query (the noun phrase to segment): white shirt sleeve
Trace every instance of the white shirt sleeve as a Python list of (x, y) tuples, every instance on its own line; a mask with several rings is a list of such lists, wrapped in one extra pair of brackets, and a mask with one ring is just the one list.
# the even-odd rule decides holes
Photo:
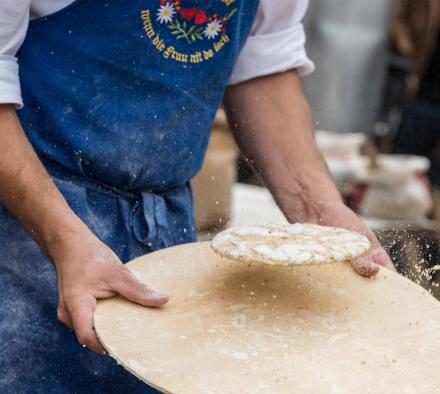
[(314, 72), (314, 64), (307, 56), (305, 49), (305, 32), (301, 22), (306, 12), (309, 0), (260, 0), (259, 6), (251, 32), (238, 59), (229, 82), (230, 86), (254, 78), (281, 72), (296, 68), (301, 76)]
[(5, 104), (5, 103), (14, 104), (19, 108), (23, 105), (21, 94), (19, 77), (17, 59), (15, 56), (26, 35), (29, 22), (30, 4), (32, 0), (1, 0), (0, 3), (0, 103)]

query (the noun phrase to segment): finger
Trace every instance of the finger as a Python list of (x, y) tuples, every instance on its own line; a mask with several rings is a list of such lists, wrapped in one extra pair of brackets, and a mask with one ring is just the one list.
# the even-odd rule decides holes
[(112, 288), (123, 297), (131, 301), (144, 306), (153, 307), (159, 307), (167, 303), (169, 299), (168, 296), (149, 288), (141, 282), (127, 269), (125, 269), (117, 280), (117, 281), (112, 284)]
[(73, 329), (73, 323), (70, 317), (70, 314), (65, 310), (64, 306), (59, 306), (57, 310), (57, 319), (62, 323), (68, 327), (68, 328)]
[(370, 253), (366, 253), (366, 254), (352, 260), (351, 264), (355, 271), (359, 274), (366, 277), (372, 277), (377, 274), (377, 272), (381, 269), (378, 265), (373, 262), (372, 257)]
[(377, 237), (372, 231), (368, 229), (368, 233), (366, 234), (372, 244), (370, 253), (372, 261), (376, 264), (387, 268), (393, 271), (396, 271), (395, 267), (391, 259), (388, 254), (385, 250), (381, 245)]
[(80, 344), (100, 354), (105, 354), (105, 350), (97, 337), (93, 327), (93, 315), (96, 304), (96, 299), (92, 296), (85, 296), (77, 300), (69, 307), (74, 329)]
[(391, 259), (388, 254), (383, 248), (379, 246), (380, 247), (373, 248), (372, 253), (371, 251), (373, 261), (377, 264), (393, 271), (397, 271)]

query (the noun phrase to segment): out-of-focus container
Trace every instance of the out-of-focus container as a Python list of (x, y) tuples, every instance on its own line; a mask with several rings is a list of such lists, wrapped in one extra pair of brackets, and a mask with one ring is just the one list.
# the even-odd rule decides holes
[(367, 140), (364, 134), (358, 133), (347, 133), (343, 134), (329, 131), (319, 130), (316, 133), (316, 140), (319, 148), (327, 160), (338, 160), (345, 161), (360, 155), (361, 147)]
[(378, 168), (372, 168), (370, 158), (361, 155), (361, 151), (367, 140), (363, 134), (356, 133), (346, 134), (324, 131), (317, 131), (316, 136), (317, 143), (324, 156), (339, 189), (350, 207), (359, 213), (380, 219), (417, 220), (425, 219), (432, 208), (432, 200), (426, 173), (430, 165), (429, 160), (423, 157), (412, 155), (387, 155), (381, 154), (377, 156)]
[(225, 114), (223, 110), (219, 110), (212, 127), (212, 132), (207, 152), (203, 166), (201, 170), (192, 181), (197, 229), (200, 231), (215, 230), (223, 228), (227, 224), (231, 217), (231, 203), (232, 187), (236, 180), (237, 174), (236, 164), (238, 157), (238, 149), (229, 130)]
[(408, 155), (378, 155), (378, 168), (371, 169), (368, 158), (362, 156), (351, 162), (353, 182), (365, 186), (365, 190), (360, 207), (360, 212), (365, 215), (386, 219), (393, 219), (416, 220), (425, 219), (432, 207), (432, 200), (428, 182), (425, 175), (430, 165), (429, 160), (423, 157)]
[(369, 158), (361, 156), (347, 160), (343, 175), (345, 187), (345, 197), (350, 207), (363, 215), (383, 219), (410, 220), (415, 221), (425, 219), (432, 208), (432, 201), (429, 183), (426, 173), (430, 165), (429, 160), (423, 157), (411, 155), (377, 155), (378, 168), (371, 168)]

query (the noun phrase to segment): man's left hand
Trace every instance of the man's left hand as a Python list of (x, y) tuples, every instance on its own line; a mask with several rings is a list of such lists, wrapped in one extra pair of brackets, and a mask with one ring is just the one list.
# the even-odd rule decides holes
[(357, 232), (367, 237), (371, 243), (370, 249), (367, 253), (352, 261), (352, 265), (356, 272), (364, 276), (370, 277), (375, 275), (379, 271), (380, 265), (394, 271), (396, 270), (389, 256), (380, 244), (376, 236), (353, 211), (343, 204), (339, 203), (334, 204), (326, 204), (322, 206), (319, 215), (319, 224), (328, 226), (344, 228), (353, 231)]

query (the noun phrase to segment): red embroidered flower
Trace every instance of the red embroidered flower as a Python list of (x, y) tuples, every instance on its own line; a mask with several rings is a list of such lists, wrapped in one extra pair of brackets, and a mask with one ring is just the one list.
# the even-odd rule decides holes
[(205, 11), (203, 10), (199, 11), (198, 11), (195, 18), (195, 23), (196, 25), (200, 25), (206, 23), (208, 19), (208, 17)]
[(179, 12), (179, 13), (182, 17), (184, 20), (189, 21), (196, 15), (197, 11), (197, 10), (194, 6), (193, 8), (181, 9)]

